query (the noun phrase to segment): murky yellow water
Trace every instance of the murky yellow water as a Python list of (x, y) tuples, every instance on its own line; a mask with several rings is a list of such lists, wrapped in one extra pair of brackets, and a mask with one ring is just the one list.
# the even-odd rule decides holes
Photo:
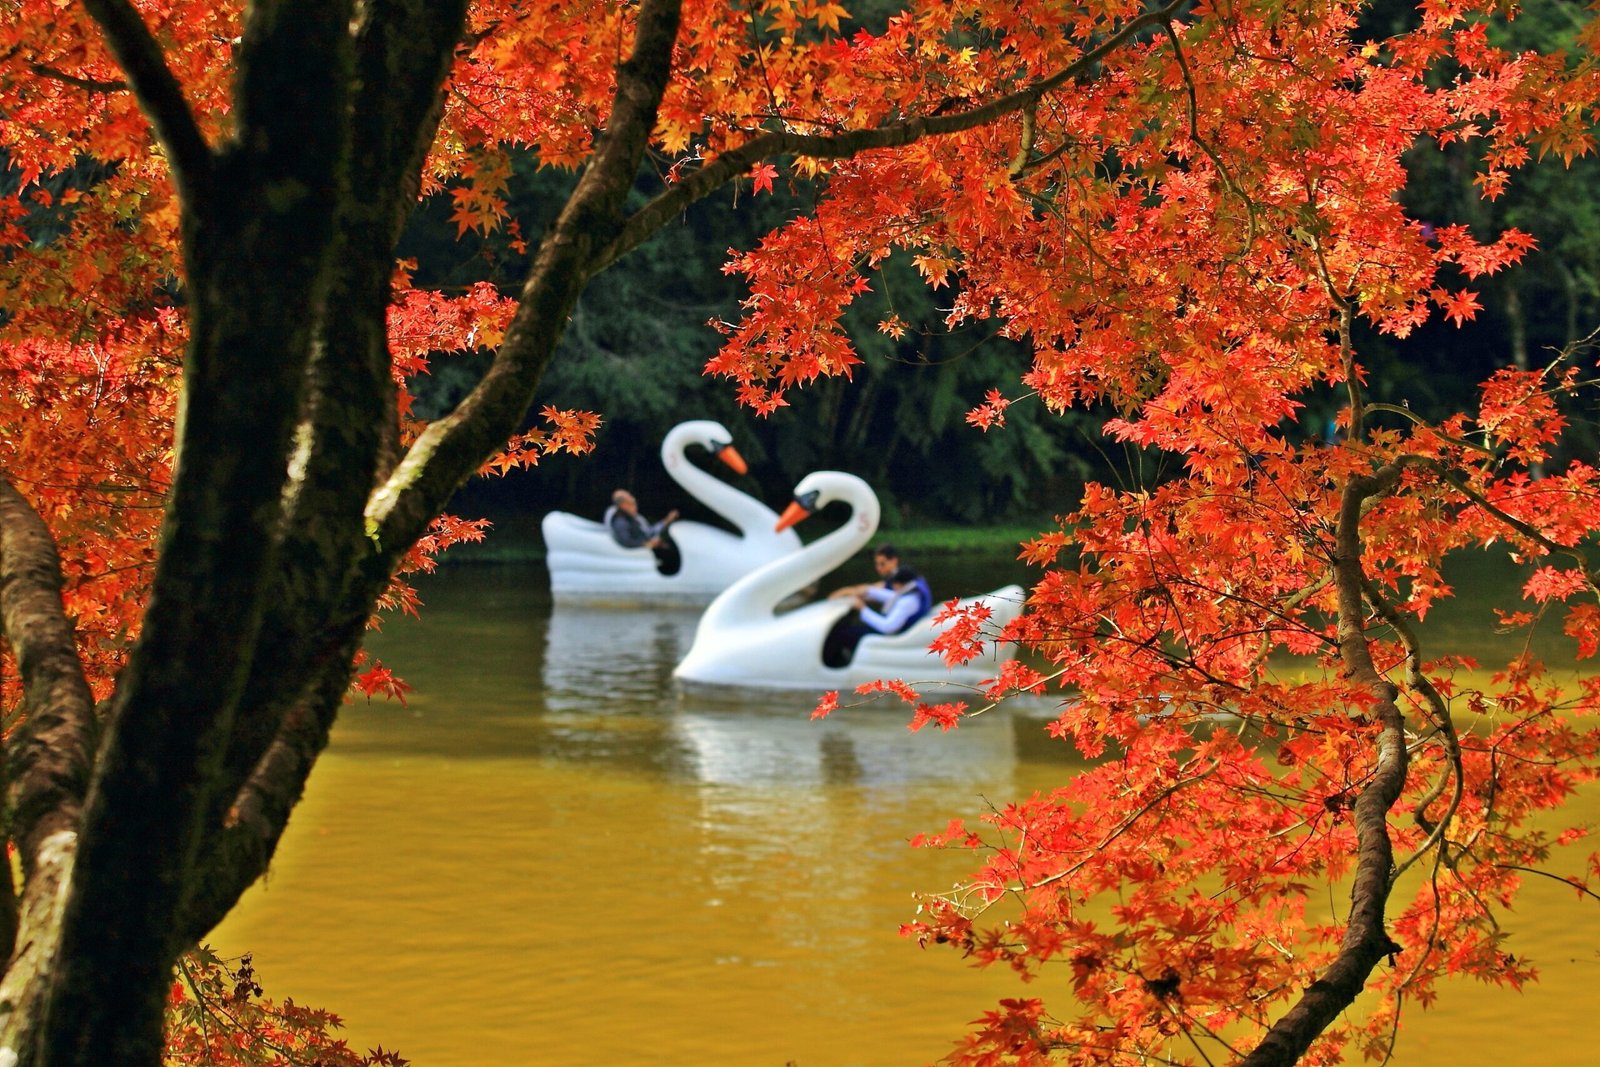
[[(254, 889), (211, 940), (226, 953), (251, 950), (269, 992), (343, 1013), (353, 1045), (396, 1047), (421, 1067), (903, 1065), (929, 1062), (999, 997), (1050, 992), (964, 967), (955, 953), (922, 950), (896, 936), (916, 890), (946, 888), (965, 867), (963, 857), (907, 849), (908, 836), (1056, 782), (1072, 769), (1035, 718), (1016, 713), (977, 720), (951, 735), (906, 733), (898, 710), (844, 712), (814, 724), (794, 700), (711, 701), (674, 695), (669, 671), (691, 636), (693, 613), (550, 610), (539, 570), (452, 570), (430, 582), (423, 622), (393, 621), (373, 645), (419, 688), (408, 708), (376, 705), (347, 708), (265, 884)], [(1434, 1012), (1411, 1014), (1398, 1064), (1538, 1063), (1554, 1067), (1595, 1062), (1589, 1026), (1600, 976), (1596, 910), (1557, 885), (1531, 887), (1513, 951), (1546, 961), (1546, 983), (1523, 996), (1461, 987)]]

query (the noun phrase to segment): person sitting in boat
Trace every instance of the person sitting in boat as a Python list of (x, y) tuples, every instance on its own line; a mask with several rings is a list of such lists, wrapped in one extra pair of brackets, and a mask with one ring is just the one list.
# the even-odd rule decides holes
[(861, 620), (872, 632), (891, 635), (905, 632), (914, 623), (926, 615), (932, 607), (931, 590), (926, 580), (911, 568), (902, 566), (897, 568), (882, 586), (871, 586), (857, 597), (857, 603)]
[(681, 561), (677, 547), (666, 530), (680, 515), (675, 508), (658, 522), (651, 523), (640, 514), (636, 499), (628, 490), (620, 488), (612, 493), (612, 505), (605, 514), (604, 521), (614, 540), (624, 548), (648, 548), (655, 554), (659, 571), (668, 574), (675, 573)]
[(831, 667), (842, 667), (850, 662), (861, 639), (870, 634), (893, 635), (903, 633), (930, 612), (933, 602), (930, 588), (925, 578), (909, 567), (899, 566), (880, 584), (864, 586), (855, 596), (856, 610), (842, 619), (829, 632), (823, 646), (823, 663)]
[(898, 551), (892, 544), (882, 543), (873, 552), (873, 566), (880, 580), (876, 583), (859, 583), (838, 588), (827, 595), (829, 599), (848, 597), (855, 598), (874, 588), (888, 592), (890, 588), (890, 578), (901, 566)]

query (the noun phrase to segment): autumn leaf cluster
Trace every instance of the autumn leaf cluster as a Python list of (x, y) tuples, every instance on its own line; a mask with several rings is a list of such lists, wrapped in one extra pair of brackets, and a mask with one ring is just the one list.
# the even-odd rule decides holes
[[(1571, 53), (1507, 51), (1492, 32), (1509, 7), (1489, 0), (1428, 0), (1394, 33), (1373, 31), (1368, 4), (1336, 0), (918, 2), (860, 27), (845, 6), (813, 0), (686, 0), (641, 187), (656, 199), (610, 234), (618, 254), (717, 187), (805, 189), (811, 207), (728, 262), (745, 298), (715, 323), (723, 345), (706, 367), (760, 415), (817, 378), (850, 375), (861, 359), (842, 319), (890, 257), (909, 258), (955, 327), (982, 323), (1025, 345), (1032, 358), (973, 404), (973, 425), (999, 433), (1016, 403), (1102, 411), (1110, 440), (1169, 458), (1173, 476), (1146, 485), (1093, 485), (1022, 553), (1040, 569), (1024, 614), (1000, 633), (950, 608), (943, 654), (963, 659), (997, 637), (1027, 650), (984, 694), (1058, 694), (1053, 730), (1089, 762), (1058, 790), (999, 809), (981, 831), (956, 824), (925, 843), (973, 849), (977, 874), (957, 893), (929, 898), (909, 934), (1046, 982), (1049, 997), (1006, 999), (955, 1050), (958, 1063), (1186, 1063), (1278, 1031), (1287, 1010), (1350, 969), (1376, 995), (1302, 1040), (1309, 1064), (1387, 1052), (1402, 1005), (1430, 1001), (1451, 974), (1516, 986), (1534, 971), (1504, 949), (1501, 919), (1524, 878), (1549, 875), (1592, 897), (1600, 863), (1571, 857), (1579, 829), (1548, 831), (1549, 815), (1593, 778), (1600, 749), (1593, 673), (1556, 677), (1519, 642), (1495, 665), (1426, 645), (1416, 626), (1450, 593), (1445, 560), (1487, 548), (1534, 566), (1523, 603), (1500, 605), (1506, 627), (1560, 629), (1588, 661), (1600, 646), (1597, 470), (1566, 448), (1568, 410), (1592, 395), (1594, 351), (1577, 344), (1542, 368), (1503, 370), (1482, 384), (1476, 407), (1435, 419), (1374, 399), (1357, 327), (1403, 339), (1435, 316), (1459, 324), (1483, 308), (1485, 279), (1515, 267), (1532, 238), (1429, 223), (1405, 213), (1406, 154), (1470, 144), (1483, 197), (1498, 198), (1527, 164), (1590, 152), (1600, 81), (1592, 23), (1575, 34)], [(93, 683), (103, 694), (138, 624), (180, 408), (186, 325), (178, 206), (162, 154), (93, 25), (75, 6), (20, 0), (0, 16), (0, 142), (16, 173), (0, 203), (0, 467), (46, 518), (62, 549), (68, 602)], [(582, 169), (604, 142), (637, 5), (534, 2), (472, 4), (419, 191), (448, 198), (455, 229), (531, 243), (505, 205), (511, 158)], [(500, 349), (516, 340), (514, 291), (425, 291), (399, 262), (390, 288), (389, 347), (403, 445), (423, 434), (402, 387), (449, 353)], [(225, 143), (240, 5), (150, 0), (137, 3), (204, 135)], [(501, 473), (588, 444), (595, 416), (549, 409), (484, 469)], [(925, 702), (909, 681), (877, 687), (913, 704), (913, 724), (957, 728), (967, 705)], [(400, 568), (415, 571), (448, 542), (482, 536), (477, 526), (443, 518)], [(1329, 918), (1312, 904), (1348, 881), (1377, 909)], [(1343, 404), (1332, 440), (1297, 424), (1309, 401)], [(369, 663), (357, 684), (367, 695), (403, 692), (387, 667)], [(416, 608), (402, 575), (388, 606)]]

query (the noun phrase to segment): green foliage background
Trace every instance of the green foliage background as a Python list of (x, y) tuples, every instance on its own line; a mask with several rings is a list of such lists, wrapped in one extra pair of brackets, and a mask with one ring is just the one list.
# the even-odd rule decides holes
[[(742, 293), (737, 279), (722, 273), (730, 248), (747, 248), (806, 205), (804, 188), (785, 188), (754, 198), (746, 187), (716, 201), (697, 205), (665, 233), (595, 280), (573, 315), (538, 402), (602, 412), (604, 420), (594, 455), (549, 459), (537, 470), (469, 488), (466, 508), (601, 511), (615, 485), (633, 485), (648, 512), (686, 504), (661, 470), (656, 450), (665, 431), (685, 418), (715, 418), (729, 427), (753, 471), (745, 488), (781, 506), (789, 487), (812, 469), (852, 470), (874, 484), (885, 506), (887, 527), (930, 518), (975, 523), (1067, 510), (1080, 481), (1098, 467), (1090, 446), (1097, 416), (1051, 417), (1036, 403), (1013, 406), (1006, 430), (981, 434), (964, 417), (989, 388), (1013, 386), (1026, 366), (1026, 349), (997, 336), (997, 326), (947, 331), (938, 304), (941, 293), (929, 291), (906, 262), (890, 261), (849, 315), (848, 327), (865, 362), (852, 381), (825, 381), (791, 394), (791, 406), (764, 420), (737, 406), (729, 382), (703, 377), (701, 370), (721, 342), (710, 321), (736, 318)], [(441, 197), (422, 211), (401, 252), (418, 259), (417, 283), (450, 288), (514, 278), (522, 264), (504, 233), (457, 242)], [(523, 233), (538, 234), (570, 175), (534, 169), (531, 159), (518, 161), (510, 202)], [(432, 373), (415, 383), (422, 415), (440, 413), (470, 388), (484, 367), (483, 357), (436, 358)], [(899, 341), (876, 329), (892, 313), (913, 326)], [(656, 189), (647, 181), (635, 193), (640, 204)]]
[[(781, 507), (790, 486), (808, 471), (831, 467), (866, 477), (883, 499), (888, 531), (926, 524), (1045, 523), (1072, 508), (1085, 478), (1122, 483), (1160, 478), (1160, 458), (1105, 451), (1096, 411), (1052, 417), (1035, 402), (1013, 404), (1005, 429), (983, 433), (963, 420), (990, 387), (1015, 395), (1027, 358), (1024, 346), (1000, 338), (994, 324), (947, 331), (940, 306), (951, 294), (927, 291), (908, 264), (891, 259), (847, 319), (863, 364), (852, 382), (824, 381), (791, 394), (791, 406), (761, 420), (735, 405), (729, 382), (702, 377), (701, 369), (721, 341), (708, 322), (739, 316), (740, 281), (722, 272), (730, 251), (748, 249), (791, 215), (806, 210), (814, 189), (781, 178), (772, 194), (753, 195), (747, 182), (693, 208), (657, 238), (596, 279), (576, 309), (539, 402), (600, 412), (605, 418), (592, 456), (549, 458), (539, 469), (472, 485), (458, 502), (459, 511), (505, 516), (559, 509), (598, 515), (615, 485), (633, 486), (648, 514), (694, 507), (662, 473), (656, 451), (665, 431), (684, 418), (713, 417), (728, 425), (752, 469), (742, 486)], [(1600, 327), (1600, 160), (1544, 160), (1527, 167), (1500, 202), (1482, 201), (1472, 181), (1477, 169), (1471, 142), (1443, 149), (1430, 142), (1416, 145), (1408, 159), (1414, 178), (1406, 206), (1415, 219), (1434, 224), (1467, 223), (1484, 238), (1512, 225), (1534, 234), (1539, 247), (1522, 265), (1495, 278), (1470, 282), (1485, 306), (1477, 321), (1461, 328), (1434, 321), (1403, 341), (1366, 331), (1357, 341), (1377, 398), (1429, 413), (1471, 407), (1476, 383), (1499, 365), (1544, 365), (1561, 349)], [(505, 233), (458, 241), (442, 195), (420, 212), (401, 250), (419, 260), (418, 283), (456, 287), (484, 280), (506, 284), (526, 266)], [(530, 243), (542, 232), (575, 176), (537, 168), (532, 154), (515, 160), (510, 209)], [(1491, 28), (1497, 43), (1510, 48), (1563, 46), (1587, 17), (1578, 5), (1558, 0), (1533, 0), (1517, 20)], [(481, 359), (457, 356), (436, 360), (433, 374), (418, 384), (423, 412), (439, 411), (470, 388), (483, 367)], [(1312, 395), (1295, 434), (1323, 435), (1342, 398)], [(1368, 23), (1376, 33), (1417, 18), (1414, 4), (1385, 0), (1372, 8)], [(1574, 409), (1572, 447), (1593, 451), (1598, 440), (1593, 412)], [(864, 23), (880, 29), (887, 5), (871, 0), (857, 13)], [(876, 328), (893, 313), (912, 328), (898, 340)], [(662, 186), (659, 176), (642, 179), (635, 194), (640, 205)]]

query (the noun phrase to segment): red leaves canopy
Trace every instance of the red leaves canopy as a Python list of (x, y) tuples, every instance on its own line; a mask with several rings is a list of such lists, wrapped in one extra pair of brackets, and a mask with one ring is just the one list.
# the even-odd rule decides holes
[[(732, 259), (749, 292), (706, 371), (727, 377), (755, 411), (773, 411), (792, 389), (860, 362), (840, 318), (888, 255), (906, 254), (944, 299), (951, 325), (991, 319), (1033, 348), (1032, 365), (983, 399), (971, 421), (1001, 431), (1007, 404), (1108, 405), (1110, 436), (1178, 457), (1180, 476), (1130, 491), (1090, 485), (1076, 508), (1023, 552), (1045, 568), (1009, 637), (1035, 649), (1041, 669), (1008, 667), (991, 696), (1057, 683), (1071, 694), (1052, 729), (1100, 761), (1055, 793), (1004, 809), (992, 819), (988, 861), (966, 892), (932, 900), (913, 933), (1028, 974), (1065, 963), (1078, 1002), (1007, 1000), (955, 1054), (965, 1062), (1118, 1062), (1185, 1055), (1170, 1038), (1262, 1029), (1337, 955), (1344, 932), (1307, 919), (1309, 887), (1348, 876), (1391, 700), (1408, 716), (1408, 766), (1386, 826), (1409, 897), (1387, 927), (1395, 967), (1379, 972), (1380, 1005), (1362, 1022), (1336, 1022), (1307, 1062), (1330, 1062), (1349, 1041), (1378, 1054), (1403, 997), (1427, 1000), (1446, 973), (1516, 984), (1531, 971), (1502, 952), (1495, 913), (1554, 846), (1534, 820), (1594, 774), (1593, 680), (1556, 687), (1525, 654), (1483, 683), (1453, 657), (1425, 654), (1410, 625), (1451, 592), (1440, 567), (1451, 552), (1497, 544), (1542, 565), (1526, 589), (1535, 609), (1504, 616), (1522, 626), (1555, 609), (1584, 656), (1600, 643), (1592, 533), (1600, 521), (1595, 468), (1563, 456), (1562, 400), (1588, 376), (1568, 367), (1495, 374), (1476, 409), (1436, 422), (1370, 402), (1351, 327), (1357, 317), (1402, 338), (1436, 311), (1460, 323), (1480, 308), (1473, 282), (1516, 263), (1532, 242), (1406, 217), (1402, 153), (1467, 140), (1479, 151), (1482, 195), (1497, 197), (1529, 158), (1587, 152), (1600, 75), (1589, 56), (1511, 54), (1493, 45), (1487, 1), (1429, 0), (1405, 30), (1383, 37), (1360, 25), (1363, 4), (1330, 0), (1151, 6), (1125, 1), (919, 2), (870, 30), (847, 31), (843, 7), (811, 0), (688, 0), (654, 139), (669, 209), (745, 175), (762, 192), (782, 176), (816, 183), (816, 208)], [(134, 631), (168, 464), (184, 326), (176, 205), (162, 157), (98, 35), (75, 6), (22, 0), (0, 18), (0, 142), (21, 180), (0, 199), (0, 462), (62, 541), (81, 642), (102, 690)], [(507, 153), (528, 149), (548, 166), (580, 166), (607, 125), (618, 62), (633, 43), (632, 4), (476, 3), (453, 70), (423, 192), (449, 190), (462, 231), (501, 227)], [(149, 0), (138, 4), (208, 138), (226, 138), (239, 4)], [(389, 326), (396, 378), (423, 373), (436, 354), (498, 346), (510, 321), (511, 293), (421, 293), (398, 271)], [(585, 445), (594, 418), (553, 411), (490, 468)], [(1337, 443), (1307, 440), (1293, 423), (1309, 395), (1332, 388), (1348, 398)], [(960, 707), (918, 704), (917, 721), (954, 726)], [(972, 618), (944, 651), (958, 657), (984, 634)], [(1218, 712), (1259, 732), (1195, 727)], [(371, 693), (393, 682), (379, 665), (362, 682)], [(1089, 902), (1117, 891), (1109, 917)], [(439, 541), (476, 533), (444, 524)]]

